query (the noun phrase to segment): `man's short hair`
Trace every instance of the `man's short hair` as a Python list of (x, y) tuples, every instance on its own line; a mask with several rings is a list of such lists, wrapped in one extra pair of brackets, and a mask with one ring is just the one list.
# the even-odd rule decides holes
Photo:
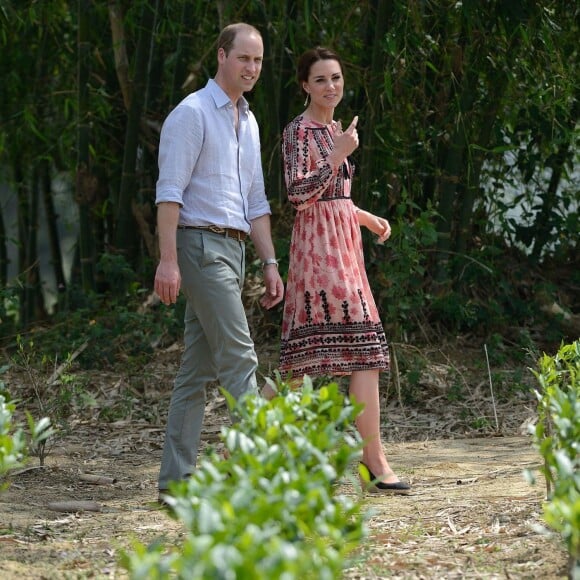
[(227, 57), (232, 48), (237, 34), (242, 31), (255, 34), (261, 38), (261, 33), (254, 26), (241, 22), (230, 24), (223, 28), (218, 38), (217, 46), (218, 50), (222, 47)]

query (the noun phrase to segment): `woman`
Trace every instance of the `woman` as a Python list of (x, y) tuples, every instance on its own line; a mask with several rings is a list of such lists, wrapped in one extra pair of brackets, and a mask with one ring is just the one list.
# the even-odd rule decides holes
[(333, 120), (335, 109), (343, 97), (344, 82), (341, 63), (337, 54), (329, 49), (318, 47), (303, 54), (299, 60), (297, 74), (300, 87), (306, 94), (305, 111), (288, 124), (283, 133), (284, 170), (289, 199), (297, 211), (291, 241), (289, 270), (283, 321), (280, 369), (295, 376), (350, 375), (350, 393), (365, 408), (357, 420), (357, 428), (365, 443), (361, 473), (363, 480), (376, 480), (368, 489), (407, 493), (411, 487), (394, 474), (383, 451), (380, 438), (379, 371), (389, 369), (389, 354), (385, 335), (366, 276), (360, 226), (365, 226), (378, 236), (378, 242), (383, 243), (392, 232), (387, 220), (362, 210), (354, 205), (350, 196), (354, 168), (348, 157), (358, 147), (357, 116), (344, 132), (340, 123)]

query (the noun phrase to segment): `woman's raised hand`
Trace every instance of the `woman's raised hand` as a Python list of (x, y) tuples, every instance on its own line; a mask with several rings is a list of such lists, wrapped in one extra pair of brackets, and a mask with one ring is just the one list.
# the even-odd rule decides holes
[(328, 157), (335, 166), (339, 166), (359, 145), (358, 133), (356, 128), (358, 121), (358, 116), (355, 116), (346, 130), (342, 132), (342, 127), (340, 121), (338, 123), (334, 135), (334, 144), (333, 151)]

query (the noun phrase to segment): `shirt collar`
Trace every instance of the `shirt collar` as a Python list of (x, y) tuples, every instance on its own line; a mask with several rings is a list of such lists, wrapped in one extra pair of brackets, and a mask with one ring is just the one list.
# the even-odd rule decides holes
[[(214, 101), (217, 108), (221, 108), (231, 103), (230, 99), (228, 96), (214, 79), (209, 79), (206, 86), (208, 90)], [(241, 112), (246, 113), (249, 109), (249, 104), (243, 95), (238, 101), (238, 107)]]

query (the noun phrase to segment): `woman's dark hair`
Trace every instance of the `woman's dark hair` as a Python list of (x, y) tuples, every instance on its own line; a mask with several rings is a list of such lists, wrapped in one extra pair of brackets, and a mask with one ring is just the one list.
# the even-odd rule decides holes
[(342, 63), (340, 58), (337, 53), (330, 49), (323, 47), (317, 47), (307, 51), (300, 56), (297, 67), (297, 79), (301, 90), (303, 90), (302, 83), (307, 82), (309, 77), (311, 68), (314, 63), (323, 60), (333, 60), (337, 61), (342, 69)]

